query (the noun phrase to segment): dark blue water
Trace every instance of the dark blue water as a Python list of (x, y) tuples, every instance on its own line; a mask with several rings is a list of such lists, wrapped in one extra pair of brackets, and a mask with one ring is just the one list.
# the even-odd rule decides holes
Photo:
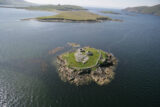
[[(21, 21), (20, 19), (47, 15), (51, 15), (54, 13), (23, 10), (0, 8), (0, 85), (0, 107), (159, 107), (160, 105), (160, 31), (160, 17), (149, 15), (126, 13), (119, 10), (114, 10), (121, 13), (121, 15), (102, 14), (117, 19), (121, 19), (125, 22), (116, 22), (108, 21), (101, 23), (55, 23), (32, 21)], [(60, 80), (55, 66), (53, 65), (56, 55), (49, 56), (47, 52), (59, 46), (63, 46), (68, 42), (75, 42), (80, 44), (83, 46), (90, 46), (111, 52), (118, 58), (119, 62), (116, 72), (115, 78), (109, 85), (103, 86), (99, 86), (93, 83), (86, 86), (78, 86), (71, 85)], [(89, 10), (100, 14), (97, 9)]]

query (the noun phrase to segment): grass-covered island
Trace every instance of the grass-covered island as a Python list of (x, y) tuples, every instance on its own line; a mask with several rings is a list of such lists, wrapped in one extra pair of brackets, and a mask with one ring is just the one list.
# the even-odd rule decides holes
[(89, 12), (90, 11), (63, 11), (59, 13), (59, 14), (51, 16), (47, 16), (41, 17), (36, 18), (36, 20), (40, 21), (55, 22), (100, 22), (106, 20), (112, 20), (111, 18), (104, 16), (103, 16)]
[(111, 11), (100, 11), (101, 13), (108, 14), (113, 14), (120, 15), (120, 13)]
[(89, 47), (84, 47), (82, 48), (76, 49), (62, 54), (58, 56), (57, 57), (58, 68), (59, 74), (61, 78), (63, 81), (67, 81), (74, 84), (79, 85), (87, 84), (93, 81), (97, 83), (98, 85), (102, 85), (110, 83), (110, 81), (114, 78), (114, 74), (116, 73), (113, 72), (117, 64), (117, 59), (110, 53), (105, 52), (101, 50)]
[(108, 21), (118, 21), (122, 22), (122, 20), (117, 19), (113, 19), (109, 17), (105, 16), (99, 15), (95, 13), (90, 12), (86, 9), (82, 7), (73, 5), (42, 5), (38, 6), (34, 6), (22, 7), (17, 7), (15, 8), (22, 9), (41, 11), (44, 11), (55, 12), (58, 14), (51, 16), (46, 16), (34, 18), (24, 19), (21, 20), (36, 20), (44, 22), (102, 22), (107, 20)]

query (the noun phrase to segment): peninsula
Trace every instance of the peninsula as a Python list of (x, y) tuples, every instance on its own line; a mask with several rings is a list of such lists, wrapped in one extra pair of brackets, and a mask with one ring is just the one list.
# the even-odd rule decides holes
[(82, 47), (84, 48), (79, 48), (62, 54), (58, 56), (57, 55), (57, 59), (58, 69), (59, 75), (63, 81), (68, 82), (72, 84), (79, 85), (89, 84), (90, 82), (94, 82), (98, 84), (99, 85), (104, 85), (110, 83), (113, 78), (114, 80), (114, 74), (116, 73), (112, 72), (115, 70), (117, 64), (117, 60), (113, 55), (113, 54), (97, 49), (89, 47)]
[(24, 7), (24, 9), (31, 10), (45, 11), (49, 11), (51, 12), (54, 11), (52, 12), (57, 11), (55, 12), (60, 11), (73, 11), (84, 10), (88, 10), (80, 6), (72, 5), (62, 5), (58, 4), (60, 5), (44, 5), (32, 6)]

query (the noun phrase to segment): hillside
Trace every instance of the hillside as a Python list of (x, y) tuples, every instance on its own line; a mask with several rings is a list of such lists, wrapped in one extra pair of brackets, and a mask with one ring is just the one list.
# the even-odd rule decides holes
[(124, 9), (124, 11), (134, 12), (139, 13), (147, 14), (151, 14), (155, 15), (160, 16), (160, 4), (153, 6), (148, 7), (150, 6), (144, 6), (136, 7), (132, 7)]
[(20, 5), (31, 4), (27, 2), (26, 2), (23, 0), (0, 0), (0, 5)]
[(79, 6), (71, 5), (40, 5), (38, 6), (34, 6), (26, 7), (25, 9), (33, 10), (37, 10), (48, 11), (52, 11), (56, 10), (65, 11), (78, 10), (87, 10)]

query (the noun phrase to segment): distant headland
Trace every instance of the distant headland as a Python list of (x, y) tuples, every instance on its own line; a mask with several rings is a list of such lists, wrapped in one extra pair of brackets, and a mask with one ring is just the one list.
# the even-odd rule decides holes
[(125, 11), (138, 13), (149, 14), (160, 16), (160, 4), (153, 6), (144, 6), (134, 7), (130, 7), (123, 10)]
[[(100, 15), (95, 13), (93, 13), (82, 7), (74, 5), (63, 5), (57, 4), (59, 5), (40, 5), (24, 6), (20, 6), (8, 5), (0, 6), (1, 7), (6, 8), (10, 8), (23, 9), (37, 11), (41, 11), (54, 12), (58, 14), (51, 16), (46, 16), (33, 18), (21, 19), (24, 20), (35, 20), (43, 22), (95, 22), (112, 21), (117, 21), (122, 22), (122, 20), (118, 19), (113, 19), (109, 17)], [(108, 12), (111, 13), (117, 14), (119, 13), (112, 12)]]
[(110, 17), (100, 15), (87, 11), (88, 10), (84, 8), (79, 6), (69, 5), (43, 5), (41, 6), (36, 6), (24, 7), (24, 9), (31, 10), (37, 10), (44, 11), (55, 12), (58, 14), (56, 15), (50, 16), (46, 16), (34, 18), (24, 19), (25, 20), (35, 20), (45, 22), (102, 22), (107, 20), (108, 21), (121, 21), (116, 19), (115, 20), (110, 18)]
[(117, 60), (115, 56), (112, 54), (98, 49), (92, 48), (87, 46), (87, 47), (80, 48), (69, 51), (58, 56), (57, 57), (58, 71), (59, 75), (63, 81), (68, 82), (72, 84), (79, 85), (89, 84), (90, 82), (94, 82), (98, 84), (99, 85), (104, 85), (110, 83), (114, 78), (115, 73), (114, 72), (115, 69), (117, 64)]
[(79, 6), (71, 5), (62, 5), (58, 4), (60, 5), (45, 5), (35, 6), (23, 7), (19, 7), (20, 9), (35, 10), (44, 11), (55, 12), (58, 14), (56, 15), (50, 16), (46, 16), (34, 18), (24, 19), (25, 20), (35, 20), (45, 22), (95, 22), (112, 21), (118, 21), (122, 22), (122, 20), (117, 19), (113, 19), (109, 17), (100, 15), (87, 11), (88, 10), (84, 8)]

